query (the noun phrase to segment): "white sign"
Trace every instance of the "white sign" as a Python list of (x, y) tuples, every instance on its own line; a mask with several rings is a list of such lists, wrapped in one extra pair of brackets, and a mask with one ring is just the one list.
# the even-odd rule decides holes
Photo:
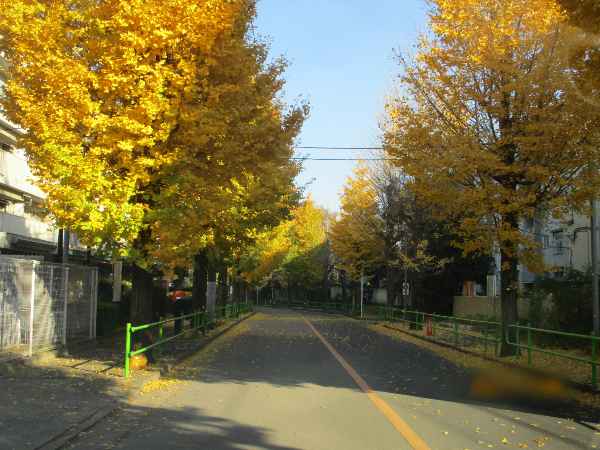
[(403, 296), (409, 296), (410, 294), (410, 283), (408, 282), (403, 282), (402, 287), (402, 292)]

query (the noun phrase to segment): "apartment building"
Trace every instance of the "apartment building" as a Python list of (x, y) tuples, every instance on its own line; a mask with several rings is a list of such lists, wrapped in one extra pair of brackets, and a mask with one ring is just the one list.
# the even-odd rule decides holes
[[(576, 212), (572, 212), (565, 217), (558, 219), (550, 217), (542, 221), (536, 220), (524, 224), (524, 232), (532, 234), (535, 240), (539, 243), (544, 262), (547, 268), (547, 276), (560, 276), (569, 270), (587, 271), (591, 266), (591, 247), (590, 218)], [(520, 271), (522, 284), (532, 283), (536, 276), (523, 266)]]
[[(26, 132), (15, 124), (9, 121), (0, 111), (0, 254), (12, 254), (49, 256), (56, 253), (58, 238), (58, 231), (48, 218), (43, 206), (45, 195), (35, 184), (35, 180), (28, 165), (25, 153), (18, 145), (18, 137)], [(5, 62), (0, 55), (0, 94), (5, 81)], [(75, 251), (83, 249), (75, 237), (71, 237), (70, 245)]]

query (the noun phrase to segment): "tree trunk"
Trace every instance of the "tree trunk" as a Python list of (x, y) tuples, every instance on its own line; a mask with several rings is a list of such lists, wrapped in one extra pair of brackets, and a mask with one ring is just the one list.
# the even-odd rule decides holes
[(57, 262), (65, 264), (68, 263), (69, 258), (70, 244), (70, 235), (69, 230), (64, 228), (60, 228), (58, 233), (57, 254)]
[(508, 344), (507, 341), (515, 342), (516, 331), (509, 326), (517, 324), (518, 320), (518, 306), (517, 306), (519, 282), (518, 260), (515, 256), (507, 254), (505, 250), (501, 250), (501, 310), (502, 338), (500, 352), (500, 356), (512, 356), (517, 354), (518, 350), (515, 346)]
[(231, 297), (232, 303), (239, 303), (240, 301), (240, 280), (236, 278), (232, 278), (234, 279), (230, 281), (232, 288), (232, 295)]
[(388, 264), (386, 270), (386, 280), (387, 302), (387, 306), (394, 306), (396, 297), (396, 269)]
[(228, 303), (228, 273), (227, 266), (223, 265), (220, 268), (218, 276), (218, 300), (219, 304), (224, 305)]
[(150, 273), (137, 265), (133, 265), (132, 270), (132, 292), (130, 306), (130, 321), (136, 325), (153, 322), (153, 314), (153, 279)]
[(207, 277), (207, 265), (208, 263), (206, 253), (203, 251), (194, 256), (193, 286), (192, 289), (192, 306), (194, 311), (198, 311), (206, 308)]
[(209, 318), (214, 318), (215, 309), (216, 305), (216, 285), (217, 271), (213, 266), (209, 264), (207, 270), (207, 290), (206, 297), (207, 301), (206, 308)]

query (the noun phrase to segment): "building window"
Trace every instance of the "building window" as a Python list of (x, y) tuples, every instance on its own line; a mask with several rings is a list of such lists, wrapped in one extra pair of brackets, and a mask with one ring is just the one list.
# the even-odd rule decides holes
[(543, 249), (548, 249), (550, 246), (550, 240), (548, 235), (542, 235), (542, 243)]
[(35, 202), (31, 200), (27, 200), (24, 205), (24, 210), (25, 214), (41, 219), (45, 219), (48, 214), (48, 210), (39, 203)]

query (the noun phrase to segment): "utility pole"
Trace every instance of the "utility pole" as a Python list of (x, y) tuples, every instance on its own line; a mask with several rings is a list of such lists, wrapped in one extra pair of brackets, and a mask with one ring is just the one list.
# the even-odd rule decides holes
[(361, 294), (360, 303), (361, 319), (363, 318), (364, 314), (363, 310), (364, 292), (364, 269), (361, 269), (360, 288), (360, 296)]
[(593, 331), (595, 336), (600, 336), (600, 301), (598, 280), (599, 276), (598, 271), (598, 228), (597, 205), (597, 200), (594, 198), (591, 202), (592, 209), (591, 218), (591, 239), (592, 271), (593, 320)]

